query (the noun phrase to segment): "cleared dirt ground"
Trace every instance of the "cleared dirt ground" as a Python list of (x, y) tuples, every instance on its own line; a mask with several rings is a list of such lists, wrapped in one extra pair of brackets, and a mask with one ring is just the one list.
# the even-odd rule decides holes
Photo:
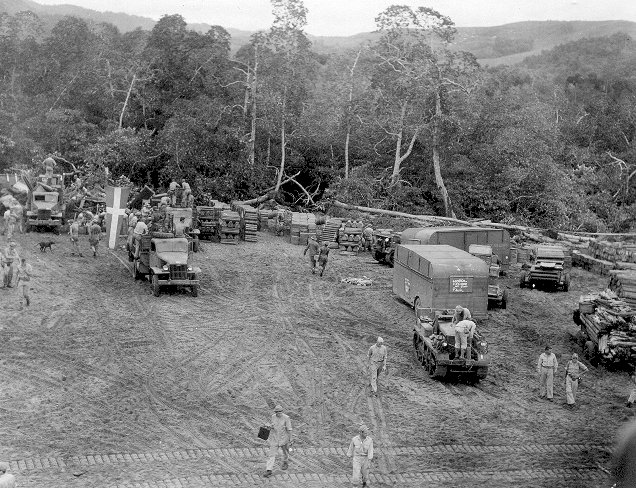
[[(0, 459), (9, 461), (21, 487), (195, 487), (212, 486), (349, 487), (351, 461), (343, 455), (360, 422), (368, 424), (377, 450), (371, 486), (610, 487), (607, 472), (614, 434), (633, 414), (623, 406), (629, 391), (628, 374), (595, 369), (582, 382), (577, 411), (564, 409), (563, 369), (558, 374), (554, 404), (539, 400), (535, 364), (546, 343), (552, 344), (562, 364), (577, 347), (571, 336), (577, 329), (570, 316), (580, 294), (602, 289), (609, 279), (575, 269), (570, 293), (518, 289), (516, 268), (507, 279), (511, 299), (507, 310), (492, 312), (477, 325), (488, 339), (494, 359), (489, 377), (476, 386), (432, 381), (416, 362), (411, 343), (414, 312), (391, 294), (392, 269), (376, 263), (368, 254), (332, 257), (324, 277), (310, 274), (300, 247), (267, 233), (259, 233), (259, 242), (230, 246), (204, 242), (194, 261), (204, 269), (199, 298), (179, 291), (152, 297), (149, 284), (132, 280), (124, 251), (105, 251), (97, 258), (72, 256), (66, 236), (54, 236), (53, 253), (40, 253), (35, 244), (46, 236), (39, 234), (18, 235), (16, 241), (35, 269), (33, 305), (20, 313), (17, 289), (0, 289)], [(296, 442), (288, 472), (277, 467), (271, 480), (262, 479), (266, 444), (255, 437), (259, 426), (266, 422), (278, 402), (292, 418)], [(366, 351), (380, 334), (389, 348), (389, 376), (382, 376), (379, 397), (370, 397), (365, 368)], [(374, 279), (370, 288), (340, 283), (341, 278), (364, 276)]]

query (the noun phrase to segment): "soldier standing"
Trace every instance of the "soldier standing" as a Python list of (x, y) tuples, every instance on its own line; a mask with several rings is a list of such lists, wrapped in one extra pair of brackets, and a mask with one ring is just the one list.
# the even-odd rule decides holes
[(362, 250), (365, 251), (365, 250), (372, 251), (373, 239), (373, 228), (369, 226), (368, 226), (363, 230), (362, 235)]
[(283, 454), (283, 462), (281, 467), (284, 471), (288, 468), (289, 454), (289, 449), (292, 444), (292, 426), (289, 416), (283, 413), (283, 406), (277, 405), (271, 418), (271, 425), (270, 434), (268, 439), (270, 447), (269, 452), (269, 456), (266, 465), (266, 469), (264, 477), (271, 477), (277, 453), (280, 447)]
[(455, 325), (455, 358), (471, 359), (471, 346), (476, 326), (474, 322), (470, 320), (462, 320)]
[(89, 243), (91, 248), (93, 252), (93, 257), (97, 257), (97, 252), (98, 244), (100, 240), (101, 236), (101, 228), (96, 219), (91, 222), (92, 223), (89, 229)]
[(170, 195), (171, 202), (171, 206), (175, 208), (177, 201), (177, 191), (180, 187), (180, 185), (174, 180), (170, 183), (168, 193), (169, 197)]
[(18, 289), (21, 284), (22, 290), (22, 296), (20, 299), (20, 309), (24, 308), (23, 307), (23, 300), (26, 301), (26, 305), (29, 306), (30, 304), (30, 285), (31, 278), (33, 271), (32, 266), (26, 262), (26, 258), (22, 258), (20, 261), (20, 264), (17, 268), (17, 283)]
[(578, 360), (578, 354), (574, 352), (570, 361), (566, 365), (565, 370), (566, 376), (565, 380), (566, 392), (566, 402), (569, 408), (575, 408), (576, 395), (578, 387), (578, 383), (581, 376), (588, 371), (588, 368)]
[(378, 337), (376, 343), (370, 347), (367, 355), (369, 362), (370, 382), (373, 394), (377, 396), (377, 380), (379, 372), (383, 371), (386, 373), (387, 348), (384, 346), (382, 337)]
[(312, 274), (315, 274), (316, 264), (316, 256), (318, 256), (320, 251), (318, 242), (314, 236), (310, 236), (308, 242), (307, 246), (304, 251), (303, 255), (305, 256), (308, 250), (310, 251), (309, 256), (310, 263)]
[(138, 220), (137, 213), (135, 212), (129, 211), (128, 222), (127, 250), (131, 254), (134, 250), (133, 244), (134, 244), (133, 236), (135, 227), (136, 227)]
[(12, 241), (5, 249), (4, 257), (5, 265), (5, 271), (4, 282), (6, 287), (10, 288), (12, 287), (13, 277), (17, 266), (19, 262), (19, 255), (16, 249), (16, 243)]
[(190, 183), (187, 183), (185, 179), (182, 179), (182, 183), (181, 186), (182, 190), (181, 201), (181, 206), (183, 207), (187, 207), (189, 197), (191, 194), (191, 188), (189, 184)]
[(358, 484), (362, 477), (362, 486), (366, 488), (369, 477), (369, 470), (371, 461), (373, 458), (373, 442), (371, 438), (368, 434), (368, 427), (364, 424), (359, 427), (359, 434), (352, 439), (346, 455), (352, 458), (353, 470), (352, 482), (354, 487)]
[(69, 229), (70, 240), (72, 244), (72, 250), (71, 254), (74, 255), (76, 251), (80, 257), (83, 257), (79, 247), (79, 235), (80, 219), (75, 220), (71, 220), (71, 225)]
[(545, 346), (545, 352), (540, 355), (537, 366), (539, 374), (540, 386), (540, 398), (547, 398), (548, 401), (553, 401), (553, 389), (554, 375), (556, 374), (558, 367), (557, 357), (553, 354), (550, 346)]

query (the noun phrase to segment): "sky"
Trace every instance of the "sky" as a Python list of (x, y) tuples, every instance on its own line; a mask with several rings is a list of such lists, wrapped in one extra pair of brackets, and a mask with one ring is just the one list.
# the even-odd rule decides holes
[[(322, 36), (345, 36), (375, 30), (375, 16), (389, 6), (395, 4), (430, 7), (451, 18), (458, 27), (471, 27), (492, 26), (527, 20), (620, 20), (636, 21), (636, 0), (409, 0), (303, 0), (309, 12), (305, 31), (310, 34)], [(272, 23), (270, 0), (107, 0), (35, 0), (39, 5), (70, 4), (100, 11), (122, 12), (151, 18), (157, 20), (163, 15), (181, 14), (188, 23), (204, 23), (249, 31), (266, 30)]]

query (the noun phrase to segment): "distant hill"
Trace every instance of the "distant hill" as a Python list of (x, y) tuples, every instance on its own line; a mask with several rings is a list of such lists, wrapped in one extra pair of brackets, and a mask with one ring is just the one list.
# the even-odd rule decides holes
[[(459, 28), (455, 43), (457, 49), (472, 52), (483, 65), (515, 64), (530, 56), (537, 55), (558, 45), (584, 38), (607, 36), (620, 32), (636, 39), (636, 23), (625, 21), (528, 21), (489, 27), (475, 27)], [(113, 12), (100, 12), (71, 5), (43, 5), (31, 0), (0, 0), (0, 12), (14, 14), (20, 11), (31, 10), (43, 20), (45, 27), (50, 29), (63, 16), (70, 15), (82, 18), (94, 23), (106, 22), (117, 26), (120, 31), (126, 32), (139, 28), (150, 31), (156, 22), (149, 18)], [(379, 34), (375, 31), (348, 36), (310, 36), (315, 51), (324, 54), (335, 52), (342, 52), (376, 40)], [(231, 48), (234, 53), (248, 41), (253, 32), (225, 27), (231, 36)], [(190, 28), (199, 32), (207, 32), (211, 26), (203, 23), (189, 24)]]

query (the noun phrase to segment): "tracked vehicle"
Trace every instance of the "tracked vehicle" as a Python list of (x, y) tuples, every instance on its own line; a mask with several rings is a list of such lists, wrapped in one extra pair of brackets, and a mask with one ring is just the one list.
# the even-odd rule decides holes
[(481, 335), (476, 331), (470, 344), (470, 359), (455, 358), (455, 328), (452, 324), (453, 310), (434, 311), (429, 308), (416, 308), (416, 322), (413, 335), (413, 342), (417, 359), (422, 365), (431, 377), (442, 379), (455, 376), (463, 376), (475, 381), (486, 379), (491, 360), (488, 351), (488, 344)]
[(570, 265), (571, 261), (567, 260), (563, 249), (556, 246), (546, 246), (539, 245), (533, 249), (531, 258), (533, 262), (530, 266), (523, 270), (520, 276), (520, 288), (533, 288), (539, 286), (547, 288), (558, 289), (565, 291), (569, 291), (570, 281)]

